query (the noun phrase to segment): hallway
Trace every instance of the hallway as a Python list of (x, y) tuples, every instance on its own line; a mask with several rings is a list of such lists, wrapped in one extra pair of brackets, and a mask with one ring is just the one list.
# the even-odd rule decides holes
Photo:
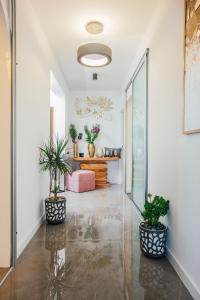
[(154, 300), (159, 299), (184, 300), (192, 298), (166, 259), (154, 260), (146, 258), (140, 254), (138, 232), (138, 217), (133, 205), (128, 197), (124, 196), (120, 186), (115, 185), (111, 188), (82, 194), (67, 192), (67, 216), (65, 224), (53, 226), (44, 224), (38, 231), (18, 260), (17, 265), (0, 290), (0, 299), (5, 300), (49, 299), (86, 300), (112, 300), (139, 299)]

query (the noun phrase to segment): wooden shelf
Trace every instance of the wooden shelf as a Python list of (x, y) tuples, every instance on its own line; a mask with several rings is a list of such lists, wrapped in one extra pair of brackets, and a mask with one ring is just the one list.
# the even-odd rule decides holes
[(108, 167), (107, 162), (112, 161), (119, 161), (119, 158), (117, 157), (93, 157), (95, 158), (83, 157), (84, 158), (78, 157), (80, 158), (74, 158), (74, 161), (80, 162), (80, 169), (83, 170), (90, 170), (95, 172), (95, 184), (96, 188), (103, 188), (110, 187), (110, 183), (107, 180), (107, 172)]
[(92, 157), (94, 158), (86, 157), (79, 157), (77, 158), (73, 158), (74, 161), (85, 162), (104, 162), (115, 161), (119, 161), (119, 157)]

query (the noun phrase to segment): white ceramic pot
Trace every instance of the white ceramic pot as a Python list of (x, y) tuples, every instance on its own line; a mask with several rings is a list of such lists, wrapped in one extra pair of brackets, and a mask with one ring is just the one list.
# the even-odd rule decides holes
[(102, 157), (104, 155), (103, 150), (103, 148), (102, 147), (98, 147), (97, 150), (96, 154), (98, 158), (99, 157)]

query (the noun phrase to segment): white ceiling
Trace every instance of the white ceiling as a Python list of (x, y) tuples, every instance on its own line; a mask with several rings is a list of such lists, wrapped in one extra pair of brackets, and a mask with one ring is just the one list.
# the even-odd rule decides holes
[[(71, 90), (92, 89), (103, 90), (110, 89), (119, 89), (123, 84), (142, 38), (144, 35), (153, 16), (153, 12), (158, 4), (159, 0), (60, 0), (31, 0), (33, 6), (37, 14), (47, 36), (62, 71)], [(76, 56), (78, 47), (82, 44), (90, 42), (101, 42), (111, 47), (113, 52), (113, 60), (110, 65), (102, 68), (93, 69), (84, 67), (78, 64)], [(98, 20), (104, 23), (104, 31), (99, 35), (91, 35), (85, 31), (85, 24), (91, 20)], [(92, 75), (95, 71), (99, 74), (99, 81), (92, 81)]]

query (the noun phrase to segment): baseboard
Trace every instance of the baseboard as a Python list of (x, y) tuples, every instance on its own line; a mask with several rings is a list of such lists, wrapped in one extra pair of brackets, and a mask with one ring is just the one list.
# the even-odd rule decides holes
[(40, 227), (44, 221), (45, 217), (45, 214), (43, 214), (38, 220), (36, 224), (32, 227), (31, 231), (27, 234), (19, 244), (18, 246), (17, 244), (17, 258), (21, 255), (23, 251), (33, 237), (34, 235)]
[(200, 291), (189, 275), (176, 257), (172, 254), (171, 250), (167, 247), (167, 257), (169, 261), (181, 279), (184, 284), (187, 288), (192, 296), (195, 300), (200, 300)]
[(122, 182), (120, 181), (116, 181), (108, 180), (110, 184), (115, 185), (122, 185)]
[(8, 271), (4, 277), (0, 282), (0, 287), (1, 287), (11, 272), (12, 272), (13, 268), (12, 266)]
[(108, 182), (112, 185), (122, 186), (123, 185), (119, 182), (110, 182), (110, 181)]

